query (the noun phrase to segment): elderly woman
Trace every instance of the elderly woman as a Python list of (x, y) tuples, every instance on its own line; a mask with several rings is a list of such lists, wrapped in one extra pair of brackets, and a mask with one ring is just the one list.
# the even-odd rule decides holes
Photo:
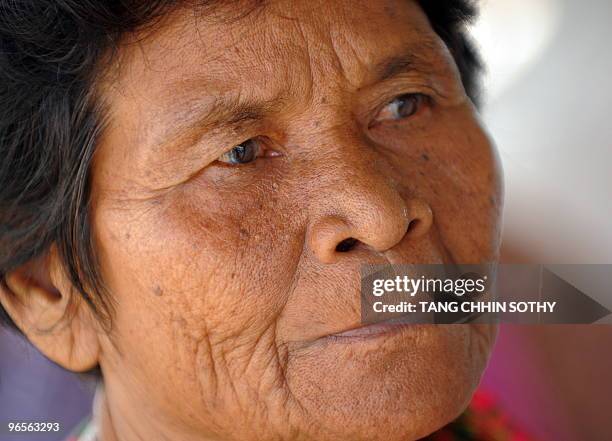
[(17, 327), (45, 356), (71, 372), (99, 371), (100, 381), (92, 425), (100, 441), (129, 440), (412, 440), (428, 435), (455, 419), (468, 405), (485, 367), (496, 329), (482, 325), (363, 326), (360, 319), (359, 270), (362, 264), (409, 263), (476, 263), (497, 261), (502, 197), (497, 157), (475, 111), (477, 60), (462, 27), (475, 11), (465, 0), (139, 1), (26, 0), (0, 2), (0, 245), (1, 303), (7, 324)]

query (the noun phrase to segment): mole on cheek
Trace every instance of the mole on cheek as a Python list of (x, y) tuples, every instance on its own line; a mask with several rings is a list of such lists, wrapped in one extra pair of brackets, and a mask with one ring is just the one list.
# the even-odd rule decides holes
[(425, 161), (429, 161), (430, 157), (429, 159), (429, 156), (425, 153), (422, 154), (422, 159)]
[(389, 5), (385, 5), (384, 10), (387, 15), (391, 18), (395, 18), (396, 16), (396, 12), (393, 7), (392, 7)]
[(155, 285), (152, 289), (153, 294), (158, 297), (163, 295), (163, 290), (159, 285)]

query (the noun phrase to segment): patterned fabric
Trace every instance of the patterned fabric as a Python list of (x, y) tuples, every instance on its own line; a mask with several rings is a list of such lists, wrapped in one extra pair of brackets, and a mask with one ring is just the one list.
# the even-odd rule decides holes
[[(480, 391), (475, 394), (469, 407), (458, 419), (423, 440), (424, 441), (535, 441), (534, 439), (513, 427), (507, 416), (496, 406), (491, 396)], [(91, 420), (87, 420), (80, 425), (66, 441), (96, 441), (96, 429)]]
[(536, 441), (531, 437), (514, 427), (507, 415), (503, 413), (495, 403), (494, 399), (489, 395), (479, 390), (474, 396), (468, 408), (458, 419), (426, 438), (427, 441)]

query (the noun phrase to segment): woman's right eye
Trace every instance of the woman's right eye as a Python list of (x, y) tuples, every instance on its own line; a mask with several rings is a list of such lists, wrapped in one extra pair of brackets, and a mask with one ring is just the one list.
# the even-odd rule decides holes
[(247, 164), (252, 162), (263, 154), (263, 150), (258, 142), (252, 138), (235, 146), (230, 150), (226, 152), (217, 159), (220, 162), (232, 165), (236, 165)]

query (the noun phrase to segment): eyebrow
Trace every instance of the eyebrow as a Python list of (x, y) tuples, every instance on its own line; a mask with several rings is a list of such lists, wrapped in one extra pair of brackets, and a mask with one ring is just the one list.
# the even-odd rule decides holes
[(222, 127), (234, 127), (262, 121), (278, 110), (281, 100), (277, 99), (261, 102), (242, 99), (238, 96), (217, 97), (210, 103), (197, 102), (186, 111), (172, 113), (177, 115), (170, 124), (172, 128), (163, 132), (154, 144), (153, 149), (171, 149), (178, 145), (184, 145), (189, 142), (195, 143), (211, 130)]
[[(171, 123), (172, 128), (162, 133), (154, 144), (153, 149), (172, 149), (177, 146), (197, 143), (207, 132), (222, 127), (234, 127), (258, 122), (267, 118), (278, 111), (284, 100), (280, 97), (266, 101), (256, 101), (245, 99), (239, 95), (228, 95), (214, 98), (211, 104), (197, 101), (185, 111), (172, 111), (177, 116)], [(431, 63), (427, 61), (420, 55), (419, 51), (422, 47), (410, 46), (399, 55), (395, 55), (376, 63), (372, 71), (374, 80), (373, 84), (379, 83), (410, 72), (428, 72), (431, 68)]]
[(375, 83), (383, 82), (390, 79), (409, 72), (419, 72), (423, 73), (429, 71), (431, 68), (431, 64), (422, 57), (419, 53), (418, 47), (409, 47), (408, 49), (404, 50), (402, 54), (390, 57), (377, 63), (373, 71), (374, 79)]

